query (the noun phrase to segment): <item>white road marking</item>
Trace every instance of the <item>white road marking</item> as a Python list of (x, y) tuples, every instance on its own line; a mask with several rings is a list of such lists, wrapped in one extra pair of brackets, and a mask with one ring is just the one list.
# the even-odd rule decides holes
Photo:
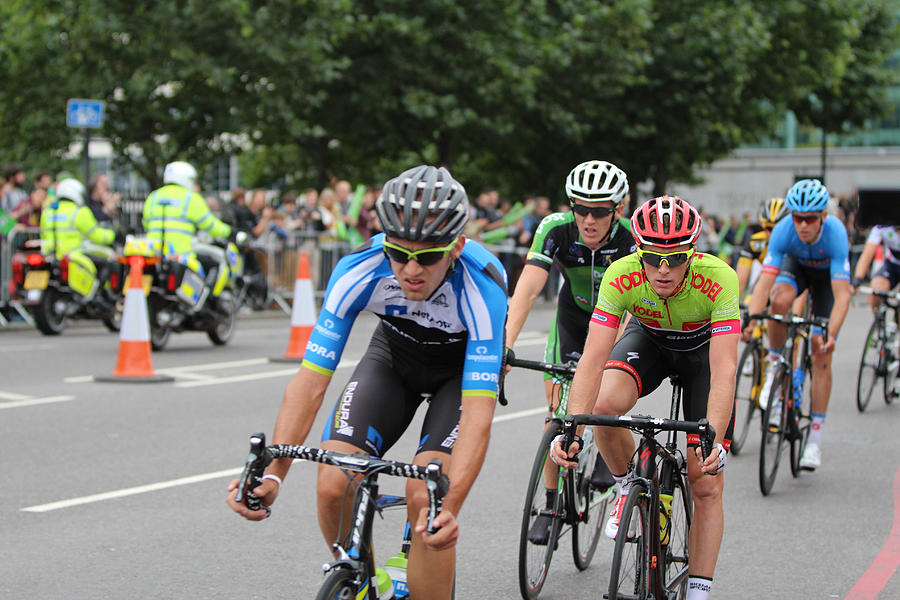
[(66, 395), (61, 395), (59, 396), (52, 396), (41, 398), (29, 398), (10, 402), (0, 403), (0, 409), (4, 409), (45, 404), (62, 402), (74, 400), (76, 396)]
[(8, 392), (4, 392), (0, 391), (0, 399), (7, 400), (22, 400), (30, 398), (30, 396)]
[[(248, 381), (292, 375), (296, 374), (299, 368), (299, 364), (292, 368), (273, 371), (253, 373), (228, 377), (220, 377), (213, 379), (202, 381), (179, 382), (174, 384), (177, 388), (187, 388), (225, 384)], [(358, 360), (346, 360), (340, 362), (336, 369), (348, 368), (356, 366), (360, 361)]]
[[(242, 468), (229, 469), (140, 486), (48, 503), (19, 509), (22, 511), (40, 513), (113, 499), (161, 490), (179, 486), (202, 482), (223, 477), (239, 475)], [(492, 420), (496, 423), (539, 414), (546, 413), (547, 407), (540, 407), (497, 416)]]

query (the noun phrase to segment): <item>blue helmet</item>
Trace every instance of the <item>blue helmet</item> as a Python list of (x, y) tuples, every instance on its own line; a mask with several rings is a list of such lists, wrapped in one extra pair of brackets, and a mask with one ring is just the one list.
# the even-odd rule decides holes
[(809, 212), (824, 211), (827, 207), (830, 197), (829, 193), (825, 186), (817, 179), (803, 179), (796, 182), (789, 190), (786, 197), (786, 204), (788, 209), (792, 212)]

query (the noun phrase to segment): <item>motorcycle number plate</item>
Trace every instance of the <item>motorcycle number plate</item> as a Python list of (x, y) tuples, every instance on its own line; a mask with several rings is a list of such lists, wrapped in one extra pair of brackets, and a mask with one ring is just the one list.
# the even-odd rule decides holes
[(142, 283), (144, 295), (148, 297), (153, 281), (153, 274), (142, 274)]
[(47, 288), (49, 282), (50, 272), (48, 271), (30, 271), (25, 275), (24, 288), (26, 290), (42, 290)]

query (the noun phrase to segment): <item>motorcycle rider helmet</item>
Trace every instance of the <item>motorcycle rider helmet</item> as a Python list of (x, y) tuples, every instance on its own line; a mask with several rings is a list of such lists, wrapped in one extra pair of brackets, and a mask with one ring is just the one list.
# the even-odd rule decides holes
[(830, 199), (830, 195), (826, 187), (818, 179), (802, 179), (794, 184), (787, 193), (786, 202), (788, 210), (792, 212), (817, 212), (825, 210)]
[(629, 189), (627, 177), (623, 171), (609, 162), (596, 160), (592, 160), (581, 163), (571, 170), (566, 180), (566, 193), (571, 203), (577, 200), (588, 202), (595, 202), (610, 201), (617, 206), (627, 196)]
[(411, 241), (449, 243), (460, 235), (469, 217), (469, 203), (464, 187), (454, 179), (446, 168), (422, 165), (407, 170), (386, 182), (375, 204), (376, 212), (385, 235)]
[(164, 184), (176, 184), (193, 192), (197, 177), (197, 170), (190, 164), (183, 161), (175, 161), (166, 165), (163, 176), (163, 180)]
[(56, 194), (59, 199), (67, 199), (79, 206), (83, 206), (84, 202), (85, 186), (79, 180), (72, 178), (61, 179), (57, 185)]
[(758, 215), (759, 224), (763, 227), (769, 229), (773, 228), (778, 221), (787, 216), (789, 212), (783, 198), (773, 197), (767, 201), (763, 202), (760, 208)]
[(698, 212), (684, 200), (678, 197), (668, 196), (662, 196), (649, 200), (639, 207), (631, 217), (632, 233), (638, 244), (652, 245), (667, 248), (677, 247), (686, 244), (694, 244), (700, 235), (702, 227), (702, 220)]

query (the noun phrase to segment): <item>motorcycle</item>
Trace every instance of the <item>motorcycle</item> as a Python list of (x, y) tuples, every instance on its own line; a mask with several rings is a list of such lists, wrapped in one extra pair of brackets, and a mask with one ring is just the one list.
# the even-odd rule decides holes
[[(215, 258), (201, 252), (188, 255), (162, 255), (160, 241), (134, 237), (126, 240), (123, 262), (132, 256), (142, 256), (145, 260), (142, 284), (147, 301), (151, 348), (157, 351), (165, 349), (172, 332), (193, 331), (205, 331), (214, 345), (225, 345), (234, 334), (238, 304), (234, 285), (243, 273), (243, 261), (235, 243), (215, 241), (211, 244), (225, 253), (228, 273), (220, 274), (218, 262)], [(217, 295), (212, 292), (220, 290)]]
[(22, 250), (14, 254), (11, 261), (12, 271), (11, 291), (13, 299), (18, 299), (31, 314), (38, 329), (45, 335), (59, 335), (65, 328), (69, 318), (100, 319), (110, 332), (120, 331), (123, 305), (124, 267), (115, 259), (98, 259), (96, 264), (83, 249), (74, 249), (61, 259), (51, 255), (41, 255), (39, 240), (29, 240), (22, 245)]

